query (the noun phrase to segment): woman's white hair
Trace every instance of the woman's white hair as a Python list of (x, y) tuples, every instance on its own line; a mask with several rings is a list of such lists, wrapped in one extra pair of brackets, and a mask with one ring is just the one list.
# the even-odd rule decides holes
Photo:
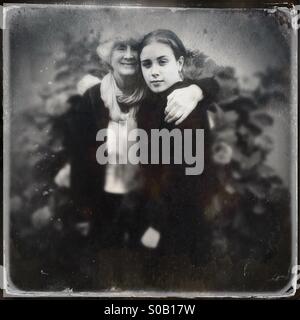
[(105, 62), (109, 64), (111, 63), (111, 57), (112, 51), (116, 43), (123, 42), (130, 42), (134, 41), (137, 42), (141, 39), (140, 35), (136, 33), (132, 33), (130, 34), (125, 32), (121, 33), (116, 33), (119, 35), (115, 36), (111, 35), (107, 35), (107, 36), (102, 38), (99, 45), (96, 50), (99, 57)]
[[(111, 64), (111, 56), (114, 46), (118, 43), (123, 42), (134, 43), (138, 44), (140, 42), (141, 36), (135, 32), (129, 32), (124, 31), (119, 33), (115, 32), (116, 36), (113, 35), (112, 32), (101, 38), (100, 43), (96, 50), (99, 57), (105, 62), (112, 67)], [(118, 102), (129, 105), (133, 105), (138, 103), (145, 98), (146, 91), (146, 87), (143, 80), (140, 72), (137, 72), (136, 87), (130, 95), (125, 95), (118, 97)]]

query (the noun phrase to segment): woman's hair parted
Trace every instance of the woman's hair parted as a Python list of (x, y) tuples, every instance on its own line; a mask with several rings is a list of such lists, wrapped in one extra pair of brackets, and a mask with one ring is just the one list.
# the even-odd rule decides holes
[(187, 55), (187, 51), (184, 45), (177, 35), (172, 31), (171, 30), (163, 29), (159, 29), (154, 31), (153, 31), (144, 36), (144, 37), (141, 42), (139, 48), (139, 56), (142, 51), (144, 47), (153, 42), (156, 42), (165, 44), (169, 46), (172, 50), (177, 61), (182, 55), (185, 58)]

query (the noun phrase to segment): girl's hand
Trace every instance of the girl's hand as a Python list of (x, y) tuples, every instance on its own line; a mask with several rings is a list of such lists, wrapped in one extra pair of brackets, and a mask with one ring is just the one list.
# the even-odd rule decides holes
[(165, 122), (170, 123), (176, 121), (174, 125), (178, 125), (185, 120), (194, 109), (197, 105), (199, 101), (203, 100), (203, 92), (201, 88), (194, 84), (187, 87), (174, 90), (167, 98), (168, 100), (167, 105), (165, 111)]

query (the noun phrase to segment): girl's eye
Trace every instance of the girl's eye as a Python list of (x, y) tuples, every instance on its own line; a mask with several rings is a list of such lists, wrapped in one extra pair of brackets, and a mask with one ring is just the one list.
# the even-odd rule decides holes
[(168, 60), (166, 59), (162, 59), (160, 60), (159, 61), (159, 65), (161, 65), (162, 66), (167, 64), (168, 62)]
[(146, 68), (150, 68), (151, 66), (151, 62), (147, 61), (143, 61), (145, 62), (142, 62), (142, 67)]

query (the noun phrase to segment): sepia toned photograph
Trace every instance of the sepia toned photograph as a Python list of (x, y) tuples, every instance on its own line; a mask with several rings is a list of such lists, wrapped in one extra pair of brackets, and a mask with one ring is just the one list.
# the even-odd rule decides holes
[(297, 281), (297, 97), (298, 83), (296, 10), (292, 7), (262, 8), (195, 8), (136, 6), (57, 5), (8, 5), (4, 6), (3, 58), (4, 178), (4, 291), (10, 296), (194, 297), (287, 297), (295, 294)]

